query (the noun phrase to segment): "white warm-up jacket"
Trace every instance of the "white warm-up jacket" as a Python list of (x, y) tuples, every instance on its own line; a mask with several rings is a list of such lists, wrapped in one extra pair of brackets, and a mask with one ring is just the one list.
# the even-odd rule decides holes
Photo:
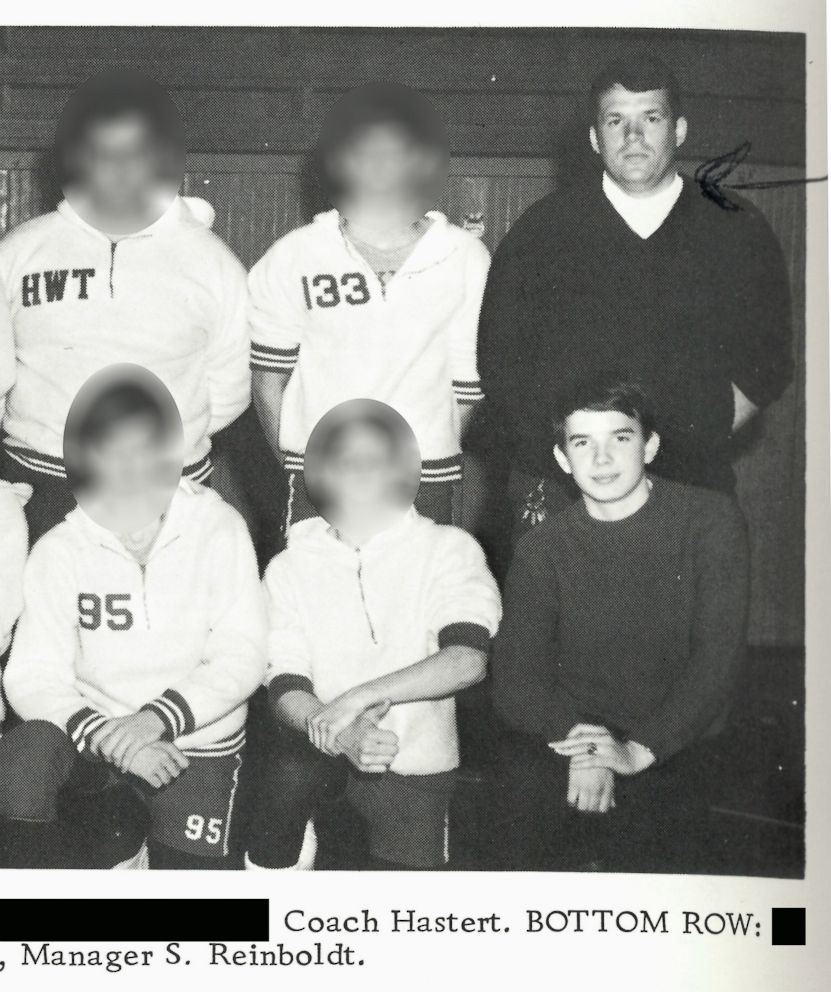
[(140, 565), (114, 534), (96, 524), (79, 508), (37, 542), (31, 553), (24, 578), (24, 605), (4, 679), (9, 703), (22, 718), (48, 720), (66, 731), (81, 751), (106, 718), (124, 716), (149, 706), (166, 723), (166, 737), (188, 752), (228, 753), (242, 744), (248, 698), (262, 681), (265, 670), (265, 609), (254, 551), (243, 519), (212, 491), (185, 480), (179, 486), (145, 566)]
[(385, 287), (340, 228), (340, 214), (333, 209), (279, 240), (253, 268), (250, 275), (251, 365), (257, 370), (291, 373), (281, 409), (280, 440), (287, 469), (302, 470), (305, 445), (318, 420), (335, 404), (359, 397), (388, 403), (410, 423), (420, 446), (424, 481), (450, 481), (460, 477), (460, 406), (482, 398), (476, 359), (479, 312), (489, 265), (489, 252), (477, 238), (432, 210), (427, 216), (432, 223), (404, 263)]
[[(422, 660), (449, 643), (465, 643), (485, 649), (501, 618), (500, 596), (479, 544), (461, 529), (438, 525), (413, 511), (357, 551), (342, 541), (322, 517), (297, 523), (290, 529), (288, 547), (270, 563), (264, 578), (269, 612), (268, 670), (267, 681), (272, 687), (305, 688), (326, 703), (353, 687)], [(459, 760), (454, 698), (395, 704), (380, 724), (399, 735), (399, 752), (390, 770), (402, 774), (427, 774), (455, 769)]]
[(214, 210), (205, 200), (181, 197), (150, 228), (114, 241), (85, 222), (65, 200), (53, 211), (19, 226), (0, 242), (0, 282), (5, 291), (0, 333), (13, 329), (16, 369), (15, 383), (3, 368), (4, 345), (0, 344), (0, 388), (11, 387), (6, 398), (4, 420), (7, 448), (14, 458), (31, 469), (63, 476), (62, 443), (67, 412), (76, 394), (89, 376), (109, 364), (132, 363), (144, 366), (161, 378), (176, 400), (184, 424), (186, 472), (198, 480), (209, 470), (210, 435), (235, 419), (250, 402), (249, 342), (246, 315), (246, 271), (230, 250), (210, 229)]

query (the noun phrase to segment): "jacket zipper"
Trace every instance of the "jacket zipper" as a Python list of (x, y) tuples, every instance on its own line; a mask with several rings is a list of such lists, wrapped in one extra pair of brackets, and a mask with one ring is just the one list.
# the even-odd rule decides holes
[[(392, 276), (386, 284), (385, 284), (366, 259), (350, 241), (344, 229), (340, 228), (338, 229), (347, 252), (357, 261), (363, 266), (365, 277), (369, 276), (380, 289), (382, 302), (386, 304), (388, 287), (392, 284), (401, 273), (401, 269), (397, 270)], [(404, 267), (409, 259), (405, 260)]]
[(363, 575), (363, 565), (359, 549), (358, 552), (358, 559), (357, 576), (359, 587), (362, 606), (373, 644), (378, 643), (375, 631), (368, 609), (362, 575)]
[(109, 285), (110, 299), (114, 298), (114, 265), (117, 246), (117, 242), (111, 240), (110, 245), (110, 256), (109, 279)]
[[(149, 615), (149, 611), (147, 595), (147, 585), (146, 576), (150, 560), (152, 560), (152, 552), (151, 557), (143, 564), (139, 563), (142, 581), (142, 600), (146, 624), (146, 629), (151, 629), (151, 625)], [(176, 542), (179, 538), (179, 535), (175, 535), (165, 544), (155, 549), (155, 554), (159, 554)]]
[[(142, 597), (142, 604), (145, 617), (145, 624), (147, 630), (151, 629), (151, 625), (149, 615), (147, 592), (146, 572), (149, 564), (149, 560), (143, 565), (130, 556), (126, 559), (132, 561), (138, 566), (141, 575)], [(101, 544), (102, 548), (123, 558), (126, 557), (118, 551), (105, 544)], [(157, 549), (157, 553), (162, 551), (174, 543), (178, 538), (178, 534), (164, 545)]]
[[(114, 268), (117, 248), (121, 241), (114, 241), (110, 239), (110, 254), (109, 277), (109, 289), (110, 299), (114, 298)], [(135, 235), (127, 235), (120, 240), (125, 240), (129, 237), (130, 240), (150, 237), (152, 235), (144, 234), (137, 234)]]
[(149, 614), (147, 597), (146, 578), (147, 563), (139, 565), (141, 573), (142, 587), (142, 600), (145, 617), (146, 627), (147, 630), (151, 629)]

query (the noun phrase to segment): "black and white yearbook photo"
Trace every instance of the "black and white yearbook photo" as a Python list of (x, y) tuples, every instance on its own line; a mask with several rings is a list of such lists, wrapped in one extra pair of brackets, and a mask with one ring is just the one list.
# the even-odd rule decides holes
[[(806, 503), (808, 351), (822, 388), (811, 397), (827, 452), (827, 323), (807, 320), (807, 226), (826, 222), (807, 197), (825, 195), (824, 175), (809, 167), (805, 32), (641, 27), (51, 26), (0, 28), (0, 648), (2, 652), (0, 859), (5, 885), (23, 869), (212, 870), (212, 892), (280, 891), (297, 872), (428, 872), (445, 900), (474, 873), (544, 873), (541, 890), (556, 898), (558, 877), (604, 874), (802, 880), (806, 872)], [(189, 883), (169, 874), (143, 894), (188, 896)], [(827, 505), (813, 548), (827, 548)]]

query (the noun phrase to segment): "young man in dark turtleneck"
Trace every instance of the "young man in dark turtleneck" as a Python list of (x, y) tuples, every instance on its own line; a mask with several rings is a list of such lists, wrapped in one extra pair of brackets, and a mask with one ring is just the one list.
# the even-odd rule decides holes
[(677, 870), (693, 839), (699, 840), (706, 826), (706, 784), (713, 771), (708, 764), (708, 740), (722, 728), (743, 654), (748, 603), (748, 552), (744, 520), (732, 498), (646, 473), (661, 446), (642, 390), (628, 383), (602, 380), (576, 387), (555, 414), (555, 457), (577, 485), (582, 498), (521, 538), (505, 591), (505, 614), (495, 647), (492, 688), (497, 712), (517, 733), (506, 749), (508, 807), (513, 815), (508, 844), (502, 843), (510, 867), (575, 869), (590, 866), (611, 870)]

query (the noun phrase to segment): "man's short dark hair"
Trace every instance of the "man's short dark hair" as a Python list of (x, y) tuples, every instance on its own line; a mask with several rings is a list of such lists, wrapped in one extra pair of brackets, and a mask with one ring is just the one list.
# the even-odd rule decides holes
[(386, 125), (399, 129), (418, 145), (435, 150), (443, 155), (448, 155), (448, 141), (446, 129), (434, 106), (425, 95), (405, 85), (386, 81), (366, 84), (349, 91), (331, 109), (321, 130), (317, 146), (318, 171), (326, 188), (334, 186), (331, 167), (333, 159), (362, 132), (372, 127)]
[(589, 112), (591, 124), (597, 123), (601, 97), (618, 84), (631, 92), (639, 93), (656, 90), (662, 90), (666, 92), (673, 118), (677, 120), (683, 113), (680, 86), (676, 77), (663, 61), (657, 57), (645, 52), (635, 52), (618, 58), (604, 68), (595, 78), (591, 87), (589, 101)]
[(184, 155), (184, 131), (177, 107), (167, 92), (147, 75), (131, 70), (108, 70), (90, 78), (73, 93), (63, 110), (56, 132), (54, 153), (56, 170), (62, 183), (71, 178), (70, 159), (93, 126), (117, 120), (134, 114), (143, 120), (156, 140)]
[(655, 431), (655, 419), (649, 399), (643, 388), (635, 380), (613, 376), (578, 382), (555, 402), (552, 420), (556, 444), (563, 450), (566, 442), (565, 428), (568, 417), (577, 411), (616, 412), (626, 415), (639, 423), (646, 439)]

